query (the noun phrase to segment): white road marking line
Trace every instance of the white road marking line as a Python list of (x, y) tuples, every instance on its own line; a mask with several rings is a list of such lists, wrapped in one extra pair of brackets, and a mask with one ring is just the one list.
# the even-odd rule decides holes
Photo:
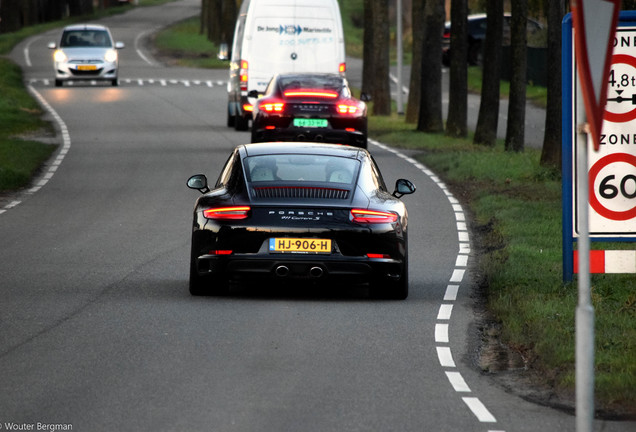
[(448, 285), (444, 296), (444, 301), (455, 301), (457, 297), (459, 286), (457, 285)]
[[(455, 301), (458, 295), (459, 285), (462, 281), (466, 270), (458, 267), (467, 267), (469, 254), (471, 250), (468, 228), (465, 222), (465, 217), (462, 207), (457, 200), (446, 188), (437, 176), (417, 161), (413, 161), (414, 166), (420, 170), (438, 185), (446, 195), (453, 208), (456, 216), (459, 245), (459, 252), (456, 258), (456, 264), (444, 296), (444, 301)], [(480, 422), (496, 423), (496, 419), (477, 397), (463, 397), (462, 399)], [(460, 373), (447, 371), (446, 375), (456, 392), (472, 392)], [(456, 367), (450, 348), (445, 346), (436, 346), (440, 366), (445, 367)], [(448, 329), (449, 324), (443, 323), (435, 323), (435, 342), (440, 343), (449, 343)], [(446, 320), (450, 319), (453, 304), (441, 304), (437, 320)], [(370, 143), (396, 154), (400, 154), (397, 150), (389, 148), (382, 144), (370, 139)], [(501, 430), (490, 430), (487, 432), (506, 432)]]
[(436, 347), (439, 361), (442, 367), (452, 367), (452, 368), (456, 367), (454, 360), (453, 360), (451, 351), (449, 347)]
[(440, 343), (448, 343), (449, 341), (448, 330), (449, 325), (447, 324), (439, 324), (439, 323), (435, 325), (435, 342)]
[(467, 255), (460, 255), (462, 254), (458, 255), (456, 260), (455, 267), (467, 267), (468, 257)]
[(481, 422), (488, 422), (492, 423), (497, 422), (495, 418), (478, 398), (472, 397), (463, 397), (462, 399), (477, 418)]
[(465, 270), (461, 269), (455, 269), (449, 281), (449, 282), (456, 283), (460, 283), (463, 279), (463, 275), (464, 277)]
[(451, 317), (453, 306), (452, 304), (442, 304), (439, 309), (437, 317), (437, 320), (449, 320)]
[(468, 386), (462, 376), (459, 372), (446, 371), (447, 378), (448, 378), (452, 386), (456, 392), (472, 392)]

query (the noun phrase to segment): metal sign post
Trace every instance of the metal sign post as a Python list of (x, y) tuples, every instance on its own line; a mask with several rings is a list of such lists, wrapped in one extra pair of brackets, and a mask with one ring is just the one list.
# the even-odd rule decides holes
[[(613, 45), (621, 0), (574, 0), (572, 6), (575, 36), (575, 46), (582, 98), (577, 98), (577, 105), (582, 99), (585, 104), (583, 123), (577, 123), (578, 146), (577, 153), (579, 167), (588, 167), (588, 139), (591, 139), (595, 151), (599, 148)], [(578, 193), (579, 235), (579, 259), (578, 302), (576, 313), (576, 432), (592, 432), (594, 413), (594, 312), (591, 302), (590, 279), (590, 247), (588, 214), (589, 208), (589, 175), (587, 169), (579, 169), (577, 173), (579, 189)]]

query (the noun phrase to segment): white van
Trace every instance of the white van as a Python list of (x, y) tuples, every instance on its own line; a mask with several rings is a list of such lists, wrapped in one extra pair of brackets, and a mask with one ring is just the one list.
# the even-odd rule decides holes
[(339, 6), (337, 0), (243, 0), (236, 25), (231, 55), (228, 90), (227, 126), (234, 126), (236, 130), (247, 130), (252, 113), (252, 103), (247, 96), (249, 91), (255, 90), (262, 94), (274, 73), (303, 72), (324, 72), (344, 74), (346, 70), (345, 59), (344, 37)]

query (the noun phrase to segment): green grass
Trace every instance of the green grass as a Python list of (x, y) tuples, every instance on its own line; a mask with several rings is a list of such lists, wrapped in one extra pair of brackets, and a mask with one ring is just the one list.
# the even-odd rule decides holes
[(230, 64), (226, 61), (222, 61), (217, 58), (218, 48), (214, 43), (210, 42), (204, 34), (200, 34), (200, 17), (193, 17), (163, 30), (156, 35), (155, 41), (155, 45), (159, 50), (162, 56), (171, 58), (180, 66), (188, 67), (209, 68), (227, 68)]
[[(477, 274), (481, 275), (480, 284), (486, 294), (488, 311), (501, 326), (503, 340), (511, 350), (520, 352), (527, 360), (532, 370), (558, 391), (571, 394), (574, 390), (575, 338), (574, 314), (578, 297), (576, 282), (566, 284), (562, 283), (561, 204), (561, 187), (560, 172), (539, 167), (540, 152), (531, 148), (520, 154), (505, 152), (501, 141), (493, 148), (474, 146), (470, 139), (462, 140), (414, 131), (414, 126), (405, 124), (400, 116), (370, 117), (369, 134), (382, 142), (398, 147), (421, 150), (417, 158), (443, 178), (455, 195), (465, 203), (472, 217), (471, 228), (479, 258)], [(596, 348), (596, 388), (597, 408), (614, 413), (636, 413), (636, 297), (633, 275), (592, 275), (592, 299), (595, 310)], [(594, 249), (634, 248), (633, 244), (593, 244)]]
[(0, 58), (0, 121), (0, 191), (17, 189), (27, 184), (42, 163), (47, 160), (57, 146), (28, 140), (20, 137), (41, 133), (51, 133), (51, 125), (41, 119), (42, 111), (39, 106), (24, 87), (20, 68), (6, 59)]

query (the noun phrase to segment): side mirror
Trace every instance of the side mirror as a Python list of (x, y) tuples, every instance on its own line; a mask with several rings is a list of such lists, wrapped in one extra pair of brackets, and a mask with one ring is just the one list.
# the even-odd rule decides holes
[(368, 102), (372, 100), (372, 99), (371, 95), (367, 94), (366, 92), (362, 92), (360, 96), (360, 100), (364, 102)]
[(250, 98), (258, 98), (259, 96), (259, 94), (257, 90), (253, 90), (249, 91), (247, 96)]
[(122, 42), (115, 42), (115, 49), (123, 49), (125, 48), (125, 44)]
[(411, 181), (404, 179), (397, 179), (395, 186), (395, 190), (392, 195), (399, 199), (401, 196), (414, 193), (416, 191), (416, 187)]
[(194, 189), (199, 191), (204, 194), (210, 191), (207, 181), (207, 177), (202, 174), (192, 175), (188, 180), (187, 183), (188, 188)]
[(217, 55), (218, 60), (227, 61), (229, 60), (229, 53), (228, 44), (226, 43), (222, 43), (219, 45), (219, 49)]
[(57, 47), (56, 43), (55, 42), (51, 42), (48, 44), (48, 48), (51, 49), (56, 49)]

